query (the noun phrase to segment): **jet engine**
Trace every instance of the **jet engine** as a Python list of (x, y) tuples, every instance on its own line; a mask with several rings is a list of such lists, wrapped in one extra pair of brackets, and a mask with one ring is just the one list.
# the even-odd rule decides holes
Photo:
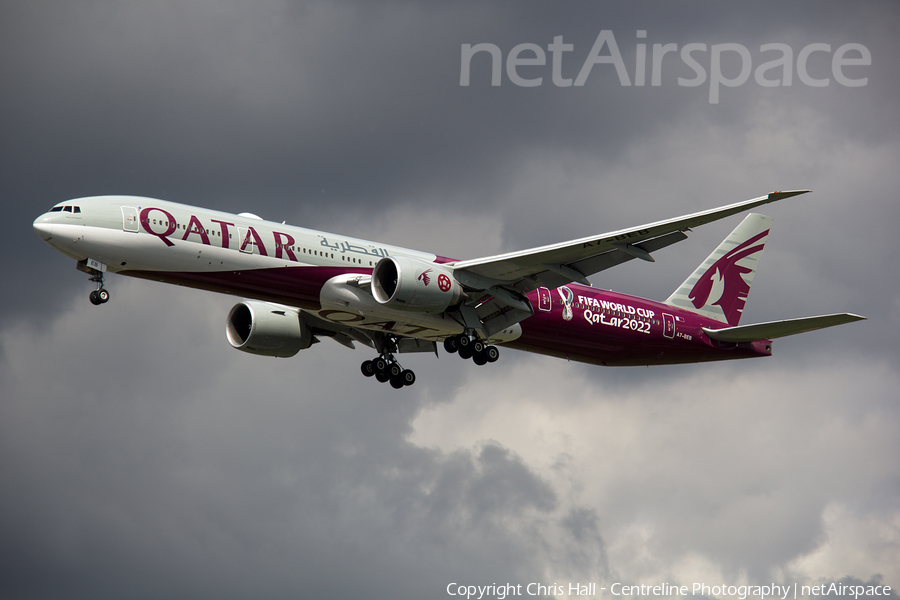
[(281, 357), (293, 357), (299, 350), (308, 348), (313, 342), (312, 332), (301, 320), (298, 309), (270, 303), (254, 301), (245, 301), (234, 306), (227, 317), (226, 326), (226, 333), (229, 343), (238, 350), (257, 355)]
[(384, 257), (376, 263), (372, 273), (372, 293), (378, 303), (391, 308), (426, 313), (441, 313), (451, 306), (459, 302), (463, 294), (459, 284), (454, 278), (451, 271), (437, 264), (407, 257)]

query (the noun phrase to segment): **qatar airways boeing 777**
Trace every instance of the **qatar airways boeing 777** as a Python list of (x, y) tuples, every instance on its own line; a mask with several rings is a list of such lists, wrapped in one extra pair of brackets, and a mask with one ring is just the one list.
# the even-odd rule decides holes
[(353, 349), (356, 342), (374, 349), (378, 356), (361, 364), (362, 373), (400, 389), (415, 382), (415, 373), (401, 366), (394, 355), (409, 352), (435, 352), (440, 342), (445, 350), (481, 365), (498, 360), (500, 345), (599, 365), (654, 365), (771, 356), (772, 339), (863, 319), (856, 315), (844, 313), (748, 325), (738, 325), (773, 219), (752, 212), (666, 300), (660, 302), (593, 288), (587, 277), (634, 258), (653, 262), (652, 253), (687, 238), (686, 230), (805, 192), (788, 190), (715, 209), (543, 247), (482, 258), (460, 260), (364, 240), (266, 221), (250, 213), (232, 214), (143, 197), (99, 196), (61, 202), (34, 221), (34, 230), (48, 244), (77, 261), (77, 268), (89, 274), (97, 286), (89, 298), (97, 306), (110, 300), (103, 278), (109, 272), (240, 296), (244, 300), (232, 308), (226, 319), (226, 339), (237, 349), (258, 355), (289, 357), (326, 337)]

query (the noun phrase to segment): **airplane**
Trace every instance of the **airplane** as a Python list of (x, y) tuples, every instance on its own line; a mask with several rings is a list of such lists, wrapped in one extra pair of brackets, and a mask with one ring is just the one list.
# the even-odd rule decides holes
[(550, 245), (481, 258), (460, 260), (424, 252), (265, 220), (251, 213), (232, 214), (140, 196), (94, 196), (60, 202), (33, 222), (35, 233), (52, 247), (77, 261), (75, 266), (97, 284), (89, 297), (94, 306), (110, 301), (104, 274), (113, 273), (243, 297), (226, 316), (226, 338), (233, 348), (256, 355), (290, 357), (327, 337), (352, 349), (358, 343), (375, 350), (378, 356), (361, 364), (362, 373), (399, 389), (416, 383), (415, 372), (400, 365), (396, 354), (444, 350), (481, 365), (498, 361), (500, 346), (603, 366), (661, 365), (771, 356), (773, 339), (865, 319), (856, 314), (840, 313), (745, 325), (739, 323), (773, 219), (751, 212), (668, 298), (661, 302), (594, 288), (587, 277), (630, 260), (654, 261), (652, 253), (683, 240), (692, 228), (810, 191), (798, 190), (779, 192), (701, 212)]

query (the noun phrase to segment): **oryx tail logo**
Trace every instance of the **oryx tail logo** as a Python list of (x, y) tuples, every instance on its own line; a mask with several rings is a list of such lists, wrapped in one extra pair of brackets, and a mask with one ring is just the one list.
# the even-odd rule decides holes
[(729, 324), (734, 325), (738, 323), (749, 293), (750, 285), (743, 276), (752, 273), (754, 269), (738, 264), (740, 261), (763, 250), (769, 229), (743, 242), (725, 254), (706, 270), (688, 294), (695, 308), (699, 309), (705, 306), (720, 306)]
[(417, 279), (423, 282), (426, 287), (430, 284), (431, 278), (428, 274), (433, 270), (429, 268), (424, 271), (418, 275)]

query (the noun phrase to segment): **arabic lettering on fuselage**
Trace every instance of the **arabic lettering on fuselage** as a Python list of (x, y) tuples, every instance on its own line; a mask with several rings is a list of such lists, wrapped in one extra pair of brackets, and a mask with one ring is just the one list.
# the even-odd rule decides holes
[(388, 251), (384, 248), (377, 248), (373, 245), (370, 245), (368, 250), (363, 246), (350, 243), (346, 241), (341, 242), (329, 243), (326, 237), (321, 234), (317, 236), (321, 238), (320, 246), (332, 249), (336, 252), (346, 253), (351, 252), (381, 258), (385, 257), (389, 255)]

